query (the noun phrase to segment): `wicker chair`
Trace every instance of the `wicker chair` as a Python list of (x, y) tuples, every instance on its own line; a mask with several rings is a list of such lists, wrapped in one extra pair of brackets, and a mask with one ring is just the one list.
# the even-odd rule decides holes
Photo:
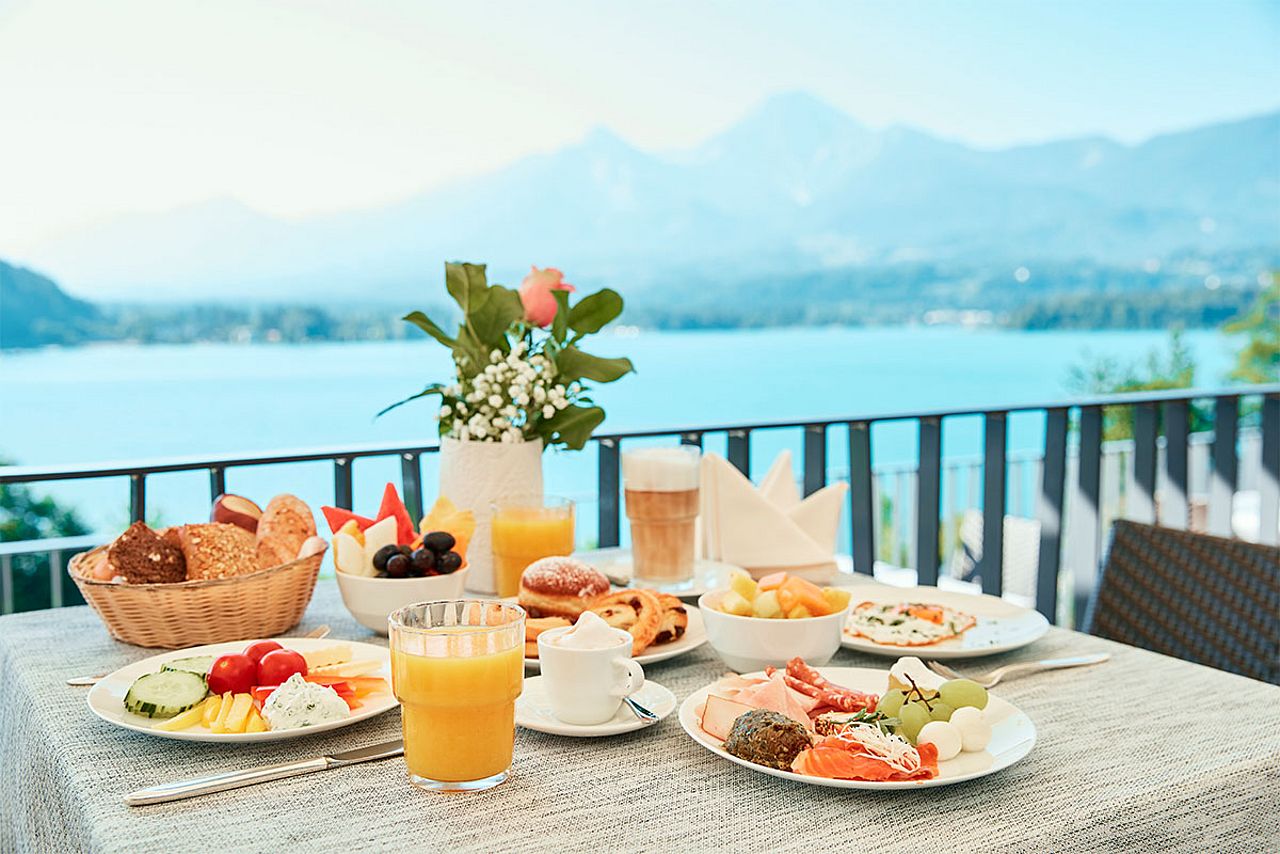
[(1092, 634), (1267, 682), (1280, 685), (1280, 549), (1272, 547), (1119, 520), (1114, 525), (1103, 571), (1088, 611), (1085, 629)]

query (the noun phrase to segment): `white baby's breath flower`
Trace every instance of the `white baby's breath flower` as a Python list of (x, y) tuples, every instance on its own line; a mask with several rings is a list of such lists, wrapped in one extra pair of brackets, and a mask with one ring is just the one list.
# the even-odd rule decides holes
[(546, 391), (541, 385), (534, 387), (533, 394), (533, 399), (536, 403), (541, 404), (546, 399), (547, 395)]
[(554, 417), (556, 409), (553, 405), (549, 404), (542, 407), (542, 416), (547, 419)]
[(487, 401), (491, 407), (497, 408), (502, 406), (503, 402), (502, 397), (496, 394), (492, 394)]
[(554, 404), (554, 408), (558, 410), (562, 410), (566, 408), (569, 404), (568, 400), (562, 397), (556, 400)]
[(439, 414), (440, 419), (446, 418), (452, 414), (452, 407), (447, 402), (440, 407)]

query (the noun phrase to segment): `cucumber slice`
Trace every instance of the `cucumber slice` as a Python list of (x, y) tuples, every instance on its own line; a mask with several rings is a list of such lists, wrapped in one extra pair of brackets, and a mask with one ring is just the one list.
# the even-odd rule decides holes
[(207, 675), (215, 659), (215, 656), (195, 656), (169, 661), (162, 665), (161, 671), (177, 671), (193, 673), (207, 680)]
[(207, 687), (202, 677), (190, 672), (174, 670), (163, 670), (159, 672), (140, 677), (132, 684), (124, 700), (125, 709), (133, 713), (153, 718), (167, 718), (172, 717), (199, 704), (207, 695)]

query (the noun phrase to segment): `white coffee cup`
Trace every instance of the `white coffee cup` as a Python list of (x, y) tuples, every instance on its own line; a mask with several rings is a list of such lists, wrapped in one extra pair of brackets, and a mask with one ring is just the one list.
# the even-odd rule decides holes
[(612, 720), (617, 713), (623, 698), (640, 690), (645, 681), (643, 669), (631, 656), (633, 639), (629, 633), (618, 629), (611, 629), (616, 640), (616, 644), (596, 649), (584, 649), (560, 646), (555, 640), (574, 627), (566, 627), (542, 632), (537, 639), (542, 680), (554, 714), (562, 722), (574, 725), (596, 725)]

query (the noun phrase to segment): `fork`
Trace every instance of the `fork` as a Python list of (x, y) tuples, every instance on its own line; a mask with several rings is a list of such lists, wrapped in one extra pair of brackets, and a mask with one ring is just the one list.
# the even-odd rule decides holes
[[(77, 687), (94, 685), (108, 674), (97, 674), (88, 676), (78, 676), (72, 677), (66, 680), (66, 685)], [(313, 639), (318, 639), (323, 638), (331, 632), (329, 625), (323, 625), (301, 636), (302, 638)]]
[(947, 679), (967, 678), (986, 688), (992, 688), (1006, 678), (1030, 673), (1092, 665), (1107, 661), (1110, 657), (1107, 652), (1086, 655), (1011, 664), (1000, 667), (982, 675), (966, 677), (949, 667), (937, 661), (926, 662), (927, 666), (935, 673)]

